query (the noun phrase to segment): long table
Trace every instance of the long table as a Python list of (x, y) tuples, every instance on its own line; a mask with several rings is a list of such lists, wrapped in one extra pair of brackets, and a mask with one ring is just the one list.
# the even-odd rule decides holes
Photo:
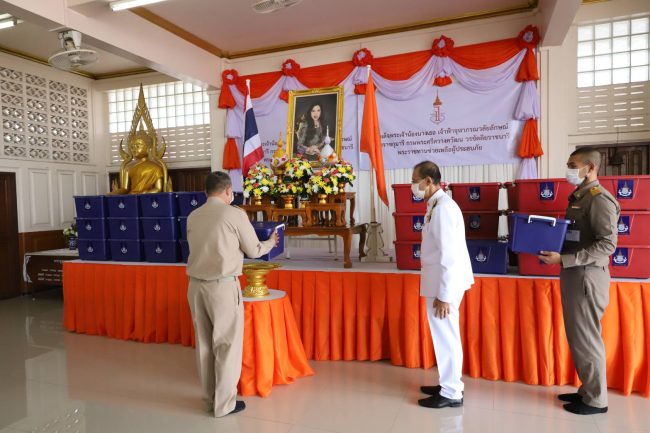
[[(365, 266), (362, 270), (320, 269), (280, 269), (269, 274), (269, 286), (287, 292), (307, 358), (322, 361), (348, 360), (371, 361), (386, 359), (394, 365), (415, 368), (429, 368), (436, 364), (426, 317), (424, 299), (419, 296), (419, 274)], [(473, 288), (467, 292), (461, 307), (461, 330), (465, 356), (464, 373), (475, 378), (522, 382), (538, 385), (578, 384), (565, 335), (558, 279), (505, 276), (477, 276)], [(64, 265), (64, 326), (71, 331), (80, 331), (79, 323), (101, 335), (138, 341), (192, 344), (192, 324), (186, 298), (187, 282), (184, 266), (126, 266), (66, 261)], [(607, 352), (608, 385), (626, 394), (637, 392), (650, 397), (650, 281), (612, 281), (609, 306), (603, 319), (603, 335)]]

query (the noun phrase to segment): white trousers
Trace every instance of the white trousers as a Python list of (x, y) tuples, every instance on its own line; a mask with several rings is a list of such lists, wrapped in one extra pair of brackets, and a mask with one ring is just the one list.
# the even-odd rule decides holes
[(459, 318), (459, 307), (462, 300), (462, 295), (461, 299), (451, 304), (449, 315), (444, 319), (440, 319), (436, 317), (433, 307), (434, 298), (426, 298), (427, 311), (427, 315), (431, 332), (439, 375), (439, 383), (441, 386), (441, 390), (440, 394), (444, 397), (451, 399), (459, 399), (463, 398), (464, 385), (462, 381), (463, 352), (460, 333)]

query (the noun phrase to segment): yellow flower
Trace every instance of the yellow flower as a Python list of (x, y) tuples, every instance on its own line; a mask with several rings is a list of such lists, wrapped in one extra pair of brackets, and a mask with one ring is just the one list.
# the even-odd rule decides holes
[(326, 194), (330, 194), (332, 192), (332, 188), (328, 186), (326, 186), (325, 185), (324, 190)]

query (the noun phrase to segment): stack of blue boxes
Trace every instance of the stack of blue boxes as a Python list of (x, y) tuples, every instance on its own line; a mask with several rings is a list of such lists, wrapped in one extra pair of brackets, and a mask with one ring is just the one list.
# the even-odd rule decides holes
[(199, 192), (182, 192), (177, 194), (177, 200), (179, 211), (178, 222), (180, 229), (180, 242), (182, 261), (186, 263), (189, 256), (189, 249), (187, 239), (187, 218), (191, 212), (205, 203), (207, 199), (205, 193)]
[(77, 216), (76, 220), (78, 235), (78, 249), (81, 260), (110, 260), (110, 252), (107, 240), (107, 203), (105, 197), (101, 196), (80, 196), (75, 198), (75, 203)]
[(137, 195), (116, 195), (106, 197), (108, 206), (109, 246), (112, 260), (116, 261), (131, 262), (137, 262), (143, 260), (143, 250), (141, 240), (140, 214)]
[(186, 226), (187, 216), (206, 201), (205, 192), (180, 192), (135, 195), (83, 196), (75, 197), (79, 238), (79, 255), (82, 260), (137, 262), (143, 261), (161, 263), (175, 263), (181, 261), (186, 262), (189, 253), (186, 240)]

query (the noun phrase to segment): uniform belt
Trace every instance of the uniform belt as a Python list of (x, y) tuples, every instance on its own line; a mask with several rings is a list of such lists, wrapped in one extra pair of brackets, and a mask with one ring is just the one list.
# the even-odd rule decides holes
[(225, 282), (237, 281), (237, 277), (233, 276), (224, 276), (226, 277), (222, 277), (214, 279), (208, 280), (192, 277), (194, 280), (206, 282), (214, 282), (218, 283)]

